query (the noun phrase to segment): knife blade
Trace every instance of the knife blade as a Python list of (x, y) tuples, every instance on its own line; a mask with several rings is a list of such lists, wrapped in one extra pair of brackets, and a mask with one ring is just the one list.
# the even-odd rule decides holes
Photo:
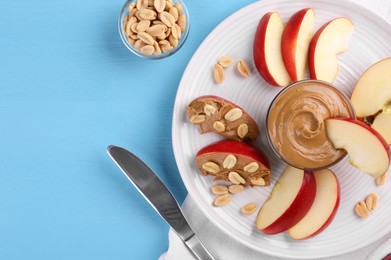
[(110, 145), (107, 149), (108, 154), (122, 171), (138, 190), (159, 214), (174, 230), (190, 250), (198, 259), (207, 260), (215, 260), (192, 230), (183, 214), (178, 203), (172, 194), (156, 174), (144, 162), (131, 152), (121, 147)]

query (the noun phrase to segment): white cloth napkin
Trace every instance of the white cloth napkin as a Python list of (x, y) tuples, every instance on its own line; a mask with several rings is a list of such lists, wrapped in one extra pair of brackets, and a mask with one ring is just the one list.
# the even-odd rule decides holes
[(387, 241), (376, 249), (368, 258), (368, 260), (377, 260), (382, 259), (388, 255), (391, 251), (391, 240), (389, 240)]
[[(183, 211), (193, 229), (197, 235), (210, 250), (212, 254), (220, 259), (229, 260), (238, 260), (242, 259), (251, 260), (255, 259), (272, 260), (282, 259), (260, 253), (244, 246), (228, 236), (216, 227), (204, 216), (190, 196), (187, 196), (182, 206)], [(391, 249), (391, 233), (386, 236), (366, 247), (351, 253), (332, 258), (325, 258), (323, 259), (344, 260), (351, 260), (349, 259), (359, 260), (363, 259), (378, 260), (385, 256)], [(169, 246), (168, 251), (163, 254), (159, 260), (190, 260), (195, 259), (177, 235), (171, 229), (169, 232)], [(356, 0), (355, 2), (371, 10), (391, 23), (391, 0)], [(329, 0), (332, 1), (339, 1), (337, 0)]]
[[(243, 259), (250, 260), (280, 260), (283, 258), (278, 258), (260, 253), (244, 246), (240, 243), (228, 236), (216, 227), (213, 223), (208, 220), (198, 208), (190, 196), (187, 196), (182, 206), (184, 212), (189, 223), (199, 238), (208, 248), (214, 256), (221, 260), (239, 260)], [(169, 250), (161, 256), (159, 260), (195, 260), (195, 259), (181, 240), (174, 231), (170, 230), (169, 233)], [(389, 234), (372, 244), (355, 252), (332, 258), (324, 258), (324, 260), (356, 260), (367, 259), (372, 253), (377, 248), (386, 241), (391, 238), (391, 234)], [(391, 251), (391, 241), (384, 249), (376, 255), (381, 255), (381, 253), (388, 250)], [(372, 260), (380, 260), (381, 258), (369, 258)]]

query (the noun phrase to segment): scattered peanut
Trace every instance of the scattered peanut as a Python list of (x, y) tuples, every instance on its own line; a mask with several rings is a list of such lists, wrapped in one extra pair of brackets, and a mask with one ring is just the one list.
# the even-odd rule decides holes
[(228, 194), (223, 195), (219, 196), (215, 199), (214, 204), (216, 206), (223, 206), (227, 204), (231, 201), (231, 196)]
[(265, 186), (266, 182), (265, 181), (262, 177), (250, 177), (250, 180), (252, 184), (259, 186)]
[(245, 205), (241, 208), (241, 212), (244, 214), (252, 214), (256, 211), (257, 207), (258, 206), (254, 203), (250, 203)]
[(146, 32), (151, 36), (153, 37), (156, 36), (160, 35), (165, 32), (165, 27), (161, 24), (156, 24), (152, 26), (148, 28), (147, 28)]
[(161, 48), (162, 52), (167, 52), (171, 51), (174, 47), (168, 43), (169, 44), (162, 45)]
[(166, 1), (164, 0), (154, 0), (154, 4), (155, 10), (159, 13), (163, 12), (165, 8), (166, 5)]
[(183, 32), (185, 31), (186, 23), (186, 15), (182, 13), (181, 15), (180, 13), (177, 23), (181, 29), (182, 33)]
[(178, 11), (178, 13), (181, 13), (182, 12), (182, 8), (183, 8), (181, 4), (177, 3), (176, 2), (175, 7)]
[(136, 4), (136, 8), (139, 10), (144, 9), (142, 8), (147, 8), (148, 6), (148, 0), (137, 0)]
[(215, 64), (214, 66), (213, 73), (214, 79), (216, 83), (220, 84), (224, 81), (225, 77), (225, 75), (224, 70), (222, 66), (218, 64)]
[(157, 16), (156, 12), (152, 10), (148, 9), (142, 9), (138, 11), (137, 11), (135, 15), (140, 21), (143, 20), (155, 20)]
[(230, 122), (234, 121), (238, 119), (242, 116), (243, 113), (241, 109), (239, 108), (233, 108), (231, 109), (225, 114), (224, 119)]
[(208, 116), (215, 114), (217, 111), (217, 110), (214, 106), (207, 104), (206, 104), (204, 108), (204, 113)]
[(223, 123), (219, 121), (215, 121), (213, 124), (213, 128), (217, 131), (219, 132), (223, 132), (225, 131), (225, 127), (224, 123)]
[(168, 11), (170, 10), (170, 9), (173, 5), (173, 4), (172, 0), (167, 0), (166, 3), (165, 9), (163, 10)]
[(378, 197), (376, 193), (372, 193), (368, 195), (365, 201), (365, 203), (369, 211), (371, 211), (371, 212), (377, 208), (378, 202)]
[(131, 30), (133, 33), (137, 33), (138, 31), (137, 32), (137, 27), (138, 23), (136, 23), (138, 22), (134, 23), (130, 26)]
[(370, 216), (371, 212), (375, 210), (377, 208), (378, 202), (378, 195), (375, 193), (371, 193), (366, 197), (365, 201), (360, 200), (356, 205), (355, 208), (355, 212), (358, 216), (362, 218), (366, 218)]
[(173, 15), (165, 11), (159, 14), (159, 16), (160, 20), (166, 25), (169, 27), (170, 27), (174, 26), (175, 22), (175, 19)]
[(163, 40), (166, 39), (166, 35), (164, 32), (160, 34), (155, 37), (159, 40)]
[(146, 45), (140, 48), (140, 52), (146, 55), (152, 55), (154, 53), (155, 49), (152, 45)]
[(128, 8), (129, 12), (129, 13), (136, 7), (136, 3), (134, 2), (130, 4)]
[(239, 173), (233, 171), (228, 174), (228, 178), (232, 183), (237, 184), (245, 184), (246, 181), (245, 180)]
[(155, 41), (154, 43), (154, 47), (155, 49), (154, 54), (159, 55), (162, 53), (161, 49), (158, 43)]
[(239, 184), (236, 184), (232, 185), (228, 187), (228, 191), (233, 194), (235, 194), (243, 191), (244, 190), (244, 186)]
[(139, 40), (138, 36), (136, 35), (138, 34), (132, 34), (132, 36), (131, 34), (129, 38), (132, 38), (130, 39), (137, 41), (135, 40)]
[(131, 30), (131, 26), (136, 23), (137, 23), (137, 18), (135, 17), (130, 17), (125, 26), (125, 30), (127, 35), (130, 36), (132, 33), (133, 32), (135, 31)]
[(137, 32), (145, 32), (149, 27), (151, 22), (148, 20), (143, 20), (139, 22), (136, 27)]
[[(204, 115), (195, 115), (190, 118), (190, 122), (195, 124), (200, 123), (206, 120), (206, 116)], [(167, 45), (163, 45), (162, 47), (165, 46)]]
[(221, 168), (217, 163), (213, 162), (207, 162), (202, 165), (202, 168), (208, 172), (215, 173), (219, 172), (221, 169)]
[(218, 195), (223, 195), (228, 193), (228, 187), (227, 187), (223, 185), (213, 185), (211, 189), (213, 194)]
[(128, 11), (129, 9), (129, 13), (128, 17), (132, 17), (135, 16), (136, 11), (137, 13), (137, 8), (135, 8), (135, 3), (133, 3), (129, 6)]
[(224, 160), (223, 163), (223, 167), (227, 169), (231, 169), (232, 168), (236, 165), (237, 161), (237, 159), (233, 154), (229, 154)]
[(179, 39), (181, 38), (181, 33), (182, 35), (181, 28), (180, 29), (179, 25), (175, 24), (174, 25), (171, 29), (171, 34), (174, 38), (178, 40)]
[(385, 173), (379, 177), (375, 180), (377, 185), (379, 186), (384, 185), (387, 179), (387, 172)]
[(240, 138), (244, 138), (248, 133), (248, 125), (244, 123), (243, 123), (241, 124), (240, 124), (237, 130), (237, 134)]
[(370, 212), (367, 207), (364, 201), (360, 201), (356, 204), (355, 208), (355, 212), (358, 216), (362, 218), (366, 218), (369, 217), (370, 213)]
[(255, 172), (257, 171), (259, 167), (258, 163), (254, 162), (252, 162), (250, 163), (245, 166), (244, 167), (244, 171), (251, 173)]
[(170, 8), (169, 12), (174, 18), (176, 22), (178, 20), (179, 14), (178, 9), (174, 6)]
[(246, 78), (250, 76), (251, 74), (250, 69), (248, 65), (245, 61), (241, 60), (240, 59), (237, 65), (237, 69), (240, 75)]
[(140, 40), (136, 40), (135, 45), (134, 43), (134, 47), (138, 50), (140, 50), (144, 45), (145, 47), (145, 43)]
[(130, 42), (133, 46), (134, 45), (136, 40), (130, 37), (128, 37), (129, 44)]
[(233, 58), (229, 56), (223, 56), (218, 59), (218, 64), (222, 66), (224, 68), (226, 68), (232, 65), (233, 63)]
[(148, 45), (152, 45), (154, 44), (154, 40), (152, 36), (151, 36), (145, 32), (141, 32), (137, 34), (138, 38), (146, 44)]
[(173, 34), (170, 34), (168, 40), (169, 38), (169, 44), (170, 42), (171, 46), (176, 47), (178, 44), (178, 39), (176, 38), (175, 37)]

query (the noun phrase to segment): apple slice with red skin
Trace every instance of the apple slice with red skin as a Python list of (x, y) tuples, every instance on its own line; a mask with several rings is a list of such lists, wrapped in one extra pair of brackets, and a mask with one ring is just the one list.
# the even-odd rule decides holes
[(390, 153), (388, 144), (378, 132), (366, 124), (359, 120), (350, 118), (330, 118), (325, 120), (326, 132), (328, 137), (336, 149), (345, 149), (349, 156), (349, 162), (355, 167), (375, 178), (377, 178), (386, 172), (389, 167), (390, 159)]
[(313, 172), (308, 172), (289, 166), (287, 166), (277, 181), (268, 199), (261, 208), (258, 214), (256, 222), (256, 227), (264, 233), (271, 235), (286, 231), (298, 223), (307, 213), (310, 209), (315, 198), (316, 188), (316, 182)]
[(287, 72), (282, 58), (281, 49), (281, 42), (284, 25), (279, 14), (276, 12), (269, 12), (262, 17), (258, 25), (255, 35), (253, 47), (253, 56), (256, 68), (262, 77), (270, 84), (276, 86), (285, 86), (289, 84), (291, 80)]
[(287, 71), (291, 79), (295, 82), (304, 79), (305, 73), (308, 57), (308, 51), (310, 43), (313, 33), (314, 22), (315, 16), (313, 11), (310, 7), (299, 11), (292, 15), (287, 24), (283, 32), (282, 39), (281, 48), (283, 60)]
[(235, 172), (241, 176), (246, 183), (240, 183), (247, 186), (267, 186), (270, 184), (271, 172), (269, 161), (267, 159), (262, 153), (253, 146), (247, 143), (230, 140), (222, 140), (207, 146), (200, 150), (196, 155), (195, 162), (202, 175), (210, 175), (215, 176), (215, 181), (219, 180), (230, 181), (229, 176), (230, 172)]
[(371, 126), (380, 134), (381, 134), (389, 145), (391, 145), (391, 116), (390, 111), (383, 111), (383, 112), (377, 115), (374, 120)]
[(191, 123), (199, 126), (201, 134), (213, 132), (229, 139), (241, 141), (253, 140), (257, 139), (259, 132), (258, 126), (254, 119), (242, 108), (232, 102), (220, 97), (211, 95), (199, 97), (190, 102), (190, 103), (187, 107), (187, 115)]
[(386, 140), (391, 145), (391, 65), (391, 58), (386, 58), (370, 66), (361, 76), (353, 90), (351, 100), (356, 112), (357, 116), (364, 118), (367, 117), (375, 117), (372, 127), (380, 133)]
[(380, 111), (385, 111), (390, 110), (391, 104), (391, 57), (382, 60), (376, 63), (371, 66), (362, 74), (353, 90), (351, 97), (351, 100), (356, 112), (357, 116), (360, 117), (374, 116)]
[(310, 209), (302, 220), (288, 230), (288, 234), (294, 239), (301, 240), (310, 238), (315, 236), (324, 230), (331, 223), (334, 218), (340, 203), (340, 187), (338, 179), (332, 171), (328, 169), (313, 172), (316, 182), (316, 192), (314, 201)]
[(338, 73), (339, 69), (337, 55), (346, 51), (353, 31), (353, 25), (350, 19), (344, 17), (340, 17), (329, 22), (324, 25), (316, 32), (311, 41), (308, 56), (309, 72), (311, 78), (325, 81), (333, 83)]

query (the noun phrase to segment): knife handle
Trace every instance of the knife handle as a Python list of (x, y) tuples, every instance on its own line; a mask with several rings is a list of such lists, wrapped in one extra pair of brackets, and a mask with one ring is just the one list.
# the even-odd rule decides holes
[(159, 214), (162, 218), (166, 220), (173, 229), (184, 242), (185, 244), (198, 259), (203, 260), (215, 260), (213, 258), (192, 230), (184, 216), (177, 201), (172, 194), (158, 176), (140, 159), (134, 154), (123, 148), (111, 145), (107, 149), (107, 151), (110, 156), (117, 165), (145, 198)]
[(186, 245), (198, 259), (203, 260), (218, 260), (214, 258), (205, 247), (195, 234), (193, 236), (188, 239), (189, 240), (184, 241)]

